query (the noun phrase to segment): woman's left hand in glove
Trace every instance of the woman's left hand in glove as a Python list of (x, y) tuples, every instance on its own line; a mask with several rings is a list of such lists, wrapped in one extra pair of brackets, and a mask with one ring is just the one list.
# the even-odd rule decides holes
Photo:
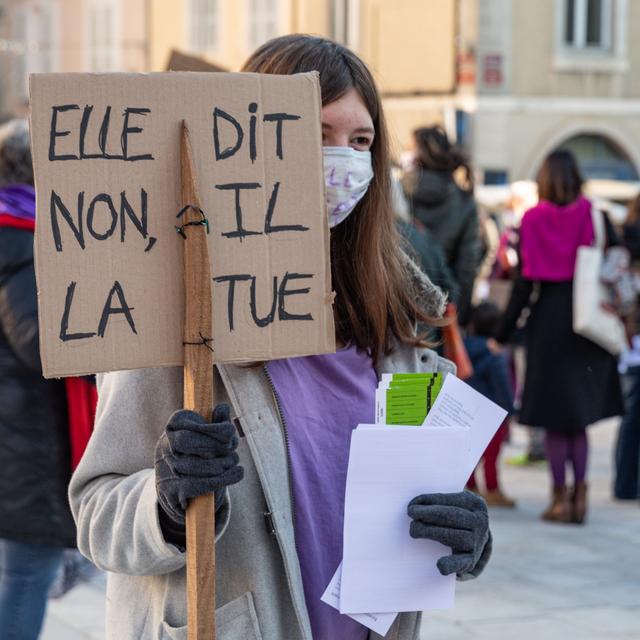
[(437, 566), (441, 574), (446, 575), (455, 573), (459, 579), (470, 579), (478, 576), (486, 565), (491, 554), (492, 542), (486, 503), (480, 496), (468, 491), (463, 491), (458, 493), (436, 493), (417, 496), (408, 504), (408, 514), (412, 520), (410, 526), (410, 537), (431, 539), (451, 548), (452, 554), (438, 559)]

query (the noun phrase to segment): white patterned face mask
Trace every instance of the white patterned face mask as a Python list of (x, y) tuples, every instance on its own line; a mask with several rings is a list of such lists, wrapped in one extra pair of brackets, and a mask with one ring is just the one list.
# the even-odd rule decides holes
[(345, 220), (365, 194), (373, 177), (371, 151), (358, 151), (348, 147), (323, 147), (323, 153), (327, 208), (329, 217), (329, 227), (333, 228)]

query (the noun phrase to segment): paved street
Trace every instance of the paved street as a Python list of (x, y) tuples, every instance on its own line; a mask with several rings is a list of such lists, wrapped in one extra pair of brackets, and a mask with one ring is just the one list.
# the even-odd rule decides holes
[[(538, 518), (548, 501), (548, 472), (545, 465), (532, 468), (514, 468), (503, 464), (502, 479), (506, 491), (518, 500), (518, 508), (512, 511), (493, 510), (491, 519), (494, 538), (494, 555), (485, 572), (478, 580), (458, 585), (456, 608), (448, 612), (426, 615), (421, 638), (439, 640), (503, 640), (616, 640), (640, 638), (640, 506), (636, 503), (613, 502), (610, 497), (612, 448), (617, 428), (617, 421), (610, 421), (589, 430), (592, 453), (589, 472), (591, 489), (589, 521), (584, 527), (544, 523)], [(522, 429), (514, 429), (514, 445), (507, 447), (506, 457), (522, 451), (524, 442)]]
[[(503, 640), (628, 640), (640, 638), (640, 506), (636, 503), (613, 502), (610, 498), (611, 454), (618, 423), (610, 421), (590, 430), (592, 453), (590, 469), (591, 496), (589, 521), (585, 527), (544, 524), (538, 517), (548, 501), (547, 467), (515, 468), (503, 465), (502, 477), (505, 490), (519, 501), (518, 508), (511, 511), (493, 510), (494, 556), (483, 576), (476, 581), (459, 584), (455, 610), (425, 615), (422, 640)], [(79, 586), (61, 600), (51, 602), (42, 640), (103, 640), (104, 593), (102, 580), (94, 584)], [(523, 451), (525, 433), (517, 427), (503, 457)]]

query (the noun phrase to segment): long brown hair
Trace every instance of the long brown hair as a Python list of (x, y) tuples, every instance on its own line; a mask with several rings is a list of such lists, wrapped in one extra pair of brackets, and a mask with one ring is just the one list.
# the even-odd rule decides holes
[(244, 64), (242, 71), (285, 75), (313, 71), (319, 72), (323, 106), (337, 100), (353, 88), (359, 93), (367, 108), (374, 124), (375, 136), (371, 149), (374, 177), (366, 194), (348, 218), (331, 231), (332, 282), (336, 293), (335, 313), (337, 338), (346, 343), (352, 340), (361, 348), (368, 350), (376, 363), (380, 355), (391, 353), (393, 336), (402, 343), (414, 346), (429, 346), (423, 337), (415, 335), (415, 324), (433, 325), (440, 323), (425, 313), (416, 302), (410, 279), (406, 271), (390, 204), (390, 160), (387, 131), (379, 94), (369, 69), (354, 53), (337, 43), (320, 37), (297, 34), (272, 39), (256, 50)]
[(537, 178), (538, 194), (540, 200), (546, 200), (562, 206), (574, 202), (581, 195), (583, 180), (577, 162), (573, 154), (567, 150), (558, 150), (550, 154), (544, 161), (538, 172)]
[(422, 169), (449, 174), (453, 177), (454, 173), (460, 171), (464, 172), (463, 181), (460, 187), (469, 194), (473, 192), (474, 186), (473, 170), (466, 154), (458, 147), (450, 142), (446, 133), (442, 127), (436, 126), (418, 128), (413, 131), (413, 135), (416, 145), (416, 159), (418, 164)]

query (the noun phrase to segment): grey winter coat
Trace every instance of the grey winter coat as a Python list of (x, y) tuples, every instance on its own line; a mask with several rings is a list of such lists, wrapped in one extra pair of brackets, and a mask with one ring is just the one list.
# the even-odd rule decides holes
[(460, 189), (449, 174), (435, 171), (419, 170), (407, 174), (401, 181), (415, 217), (427, 227), (444, 252), (446, 262), (454, 277), (458, 292), (458, 309), (461, 325), (466, 323), (471, 301), (474, 281), (480, 264), (481, 252), (481, 243), (477, 210), (473, 197)]
[[(96, 428), (87, 450), (70, 484), (70, 500), (78, 528), (79, 550), (109, 574), (107, 600), (107, 639), (112, 640), (186, 640), (186, 617), (185, 554), (163, 539), (159, 523), (153, 466), (153, 449), (171, 413), (182, 406), (182, 371), (179, 367), (111, 373), (99, 377), (99, 402)], [(286, 447), (272, 390), (262, 367), (218, 365), (215, 373), (214, 402), (229, 401), (241, 439), (238, 451), (246, 473), (242, 482), (229, 488), (227, 498), (216, 520), (216, 596), (218, 640), (312, 640), (295, 546)], [(431, 350), (399, 346), (379, 363), (378, 372), (451, 372), (454, 367)], [(420, 613), (400, 614), (386, 637), (391, 640), (418, 640)], [(435, 305), (430, 312), (441, 310), (443, 301), (435, 291)], [(379, 639), (378, 634), (370, 633), (371, 640)]]

